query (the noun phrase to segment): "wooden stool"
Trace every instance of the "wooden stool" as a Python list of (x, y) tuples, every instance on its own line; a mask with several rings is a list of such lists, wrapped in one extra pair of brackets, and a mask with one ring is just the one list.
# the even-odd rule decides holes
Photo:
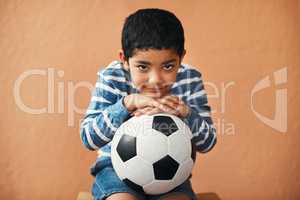
[(93, 198), (91, 194), (87, 192), (80, 192), (77, 197), (77, 200), (93, 200)]
[[(198, 199), (201, 200), (221, 200), (219, 196), (215, 193), (198, 193), (197, 196)], [(93, 198), (91, 194), (87, 192), (80, 192), (78, 195), (77, 200), (93, 200)]]

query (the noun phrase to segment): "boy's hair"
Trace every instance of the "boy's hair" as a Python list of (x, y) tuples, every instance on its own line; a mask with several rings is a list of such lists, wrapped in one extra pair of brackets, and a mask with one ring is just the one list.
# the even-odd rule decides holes
[(148, 9), (142, 9), (138, 10), (134, 13), (128, 16), (125, 21), (122, 32), (122, 47), (126, 60), (134, 55), (134, 51), (137, 49), (141, 50), (154, 49), (174, 49), (181, 58), (184, 50), (184, 31), (181, 23), (177, 17), (172, 13), (168, 11), (160, 9), (154, 8), (150, 8)]

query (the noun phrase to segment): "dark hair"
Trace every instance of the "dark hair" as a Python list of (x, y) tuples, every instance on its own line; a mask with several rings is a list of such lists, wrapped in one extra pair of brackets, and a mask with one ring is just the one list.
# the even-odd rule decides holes
[(154, 8), (150, 8), (148, 9), (142, 9), (138, 10), (134, 13), (128, 16), (125, 21), (122, 32), (122, 48), (124, 52), (126, 59), (133, 56), (135, 50), (138, 49), (142, 50), (155, 49), (172, 49), (176, 51), (179, 56), (182, 56), (184, 49), (184, 31), (181, 23), (177, 17), (172, 13), (168, 11), (160, 9)]

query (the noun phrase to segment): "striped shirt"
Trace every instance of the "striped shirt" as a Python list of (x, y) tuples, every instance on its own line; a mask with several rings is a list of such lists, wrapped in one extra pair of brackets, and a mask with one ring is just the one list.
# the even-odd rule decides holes
[[(123, 98), (129, 94), (138, 92), (135, 86), (133, 84), (129, 72), (124, 69), (122, 63), (118, 61), (114, 61), (105, 68), (101, 70), (97, 73), (98, 77), (97, 81), (93, 90), (91, 100), (85, 115), (81, 122), (80, 129), (80, 133), (83, 144), (90, 150), (97, 150), (102, 159), (110, 159), (110, 155), (111, 141), (118, 127), (131, 116), (123, 103)], [(192, 141), (195, 146), (197, 151), (203, 153), (210, 151), (216, 143), (216, 132), (211, 117), (210, 106), (208, 105), (207, 96), (203, 84), (201, 73), (196, 68), (182, 63), (177, 73), (176, 80), (171, 87), (170, 94), (178, 96), (190, 109), (188, 116), (182, 119), (190, 128), (193, 135)]]

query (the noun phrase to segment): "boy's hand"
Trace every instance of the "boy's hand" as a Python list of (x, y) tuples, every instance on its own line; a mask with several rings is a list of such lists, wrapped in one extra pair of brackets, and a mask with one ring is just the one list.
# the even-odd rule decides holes
[(178, 116), (183, 118), (187, 116), (189, 112), (189, 107), (185, 105), (185, 104), (179, 97), (172, 95), (168, 95), (156, 100), (165, 106), (165, 109), (161, 109), (157, 107), (149, 106), (136, 110), (133, 114), (133, 115), (138, 116), (143, 114), (150, 115), (156, 114), (159, 113), (166, 113)]
[(173, 95), (169, 95), (164, 97), (160, 99), (159, 98), (159, 102), (163, 104), (169, 108), (169, 112), (168, 113), (176, 115), (180, 117), (186, 117), (189, 113), (189, 107), (185, 104), (186, 103), (179, 98), (179, 97)]

